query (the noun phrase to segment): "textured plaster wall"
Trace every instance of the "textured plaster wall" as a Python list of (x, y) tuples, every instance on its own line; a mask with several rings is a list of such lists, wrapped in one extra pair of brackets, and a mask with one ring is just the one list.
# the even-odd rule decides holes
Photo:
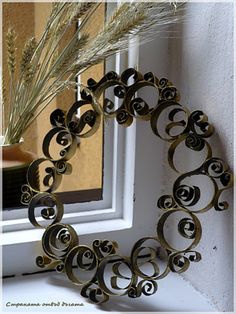
[[(187, 105), (191, 110), (202, 109), (208, 116), (210, 121), (215, 127), (215, 134), (211, 141), (214, 156), (226, 159), (232, 170), (233, 166), (233, 90), (234, 86), (233, 75), (233, 3), (188, 3), (186, 10), (186, 21), (179, 29), (179, 38), (171, 39), (169, 43), (169, 79), (175, 83), (182, 96), (181, 103)], [(233, 311), (233, 305), (233, 200), (232, 191), (223, 194), (222, 200), (229, 200), (229, 210), (222, 212), (217, 212), (213, 209), (199, 216), (202, 223), (203, 232), (201, 244), (196, 248), (202, 255), (202, 261), (191, 266), (183, 276), (188, 280), (200, 291), (213, 301), (220, 311)], [(197, 160), (193, 155), (179, 154), (179, 160), (184, 162), (185, 166), (189, 167), (194, 166)], [(206, 181), (202, 186), (202, 195), (211, 196), (213, 192)], [(166, 176), (166, 188), (171, 180), (173, 180), (174, 176)]]

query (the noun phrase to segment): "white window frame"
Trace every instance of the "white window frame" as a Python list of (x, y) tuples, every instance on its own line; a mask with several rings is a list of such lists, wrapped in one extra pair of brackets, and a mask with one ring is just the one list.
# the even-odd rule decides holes
[[(105, 142), (104, 149), (104, 175), (103, 200), (76, 204), (68, 204), (64, 205), (64, 215), (61, 223), (70, 223), (79, 235), (127, 229), (132, 227), (133, 219), (133, 202), (134, 184), (135, 162), (135, 152), (136, 126), (135, 121), (128, 129), (118, 125), (112, 118), (108, 125), (104, 126), (104, 138)], [(33, 242), (41, 240), (44, 230), (33, 227), (28, 219), (28, 208), (5, 211), (2, 214), (2, 220), (0, 223), (2, 228), (1, 241), (2, 245), (8, 245)], [(110, 70), (115, 70), (119, 75), (126, 67), (135, 67), (138, 59), (138, 47), (132, 45), (128, 53), (118, 54), (114, 57), (109, 59), (106, 65), (106, 73)]]

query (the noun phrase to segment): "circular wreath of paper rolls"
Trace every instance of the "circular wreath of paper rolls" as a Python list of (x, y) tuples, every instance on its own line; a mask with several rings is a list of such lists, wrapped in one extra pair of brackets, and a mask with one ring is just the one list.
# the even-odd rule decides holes
[[(36, 227), (46, 228), (42, 240), (44, 255), (36, 258), (37, 266), (44, 268), (54, 268), (59, 272), (64, 272), (70, 281), (77, 285), (81, 286), (81, 295), (97, 304), (108, 301), (111, 296), (126, 296), (136, 298), (142, 295), (151, 295), (157, 291), (159, 281), (165, 277), (171, 272), (181, 273), (187, 270), (193, 262), (201, 261), (201, 253), (195, 250), (201, 238), (202, 230), (198, 216), (212, 208), (218, 211), (228, 209), (228, 202), (219, 200), (222, 192), (232, 186), (232, 175), (226, 163), (221, 159), (213, 156), (211, 146), (207, 140), (214, 132), (213, 126), (209, 124), (207, 116), (200, 110), (191, 112), (179, 103), (180, 97), (176, 88), (165, 78), (158, 79), (150, 72), (143, 75), (132, 68), (126, 70), (119, 76), (114, 72), (107, 73), (99, 82), (89, 79), (88, 85), (81, 93), (81, 100), (75, 102), (67, 112), (57, 109), (51, 114), (50, 119), (52, 127), (45, 137), (43, 143), (43, 149), (44, 157), (34, 161), (29, 168), (27, 176), (28, 184), (22, 187), (22, 202), (28, 205), (30, 222)], [(77, 137), (86, 138), (91, 136), (98, 130), (103, 118), (115, 118), (121, 127), (127, 127), (131, 125), (134, 119), (141, 119), (150, 124), (151, 129), (156, 136), (169, 143), (168, 156), (168, 164), (179, 175), (173, 184), (172, 193), (158, 198), (157, 207), (163, 212), (158, 221), (156, 234), (139, 239), (134, 245), (128, 257), (119, 254), (118, 244), (110, 240), (94, 240), (90, 247), (79, 242), (79, 237), (71, 225), (62, 223), (63, 213), (63, 205), (54, 193), (60, 184), (63, 175), (69, 175), (73, 171), (69, 161), (76, 152), (77, 144)], [(197, 152), (205, 150), (207, 155), (201, 165), (191, 171), (183, 173), (177, 168), (174, 159), (176, 150), (183, 143), (187, 149)], [(176, 232), (188, 242), (187, 246), (181, 249), (176, 248), (173, 243), (169, 243), (164, 230), (168, 219), (176, 214), (182, 214), (177, 223)], [(213, 186), (212, 198), (206, 204), (202, 205), (201, 198), (201, 187), (185, 183), (194, 176), (205, 176)], [(152, 108), (140, 97), (135, 96), (140, 89), (147, 86), (155, 88), (158, 93), (157, 105)], [(102, 108), (96, 100), (110, 87), (114, 87), (114, 95), (120, 99), (121, 105), (116, 109), (112, 100), (105, 98)], [(44, 165), (45, 173), (39, 190), (35, 183), (35, 177), (38, 167)], [(51, 156), (49, 147), (54, 140), (60, 148), (57, 158)], [(157, 246), (161, 248), (166, 257), (160, 266), (157, 251)], [(164, 112), (168, 122), (162, 131), (158, 128)], [(90, 109), (85, 111), (79, 119), (76, 115), (78, 109), (82, 107), (87, 108), (89, 103)], [(44, 207), (41, 211), (41, 221), (36, 216), (35, 211), (38, 206)], [(41, 225), (42, 218), (49, 223), (47, 227)], [(134, 81), (129, 85), (130, 77)], [(148, 264), (148, 273), (144, 270)]]

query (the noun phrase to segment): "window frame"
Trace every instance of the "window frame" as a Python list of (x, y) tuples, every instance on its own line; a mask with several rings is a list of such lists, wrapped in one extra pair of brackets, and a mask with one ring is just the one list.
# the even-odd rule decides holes
[[(133, 217), (133, 203), (134, 185), (135, 163), (135, 152), (136, 124), (134, 123), (128, 128), (121, 127), (112, 118), (104, 128), (104, 169), (103, 200), (82, 203), (68, 204), (64, 204), (64, 214), (62, 222), (66, 224), (71, 224), (79, 235), (127, 229), (132, 227)], [(37, 229), (28, 221), (28, 208), (22, 208), (21, 210), (17, 209), (3, 212), (0, 227), (2, 227), (1, 242), (3, 245), (7, 245), (32, 242), (41, 240), (44, 229)], [(127, 53), (119, 53), (115, 56), (108, 59), (106, 63), (106, 72), (113, 70), (120, 74), (125, 68), (135, 66), (138, 59), (138, 49), (137, 45), (132, 45)], [(116, 104), (116, 98), (113, 99)]]
[[(129, 229), (133, 228), (134, 188), (136, 148), (136, 121), (128, 128), (124, 128), (118, 125), (112, 118), (104, 128), (104, 164), (103, 199), (99, 201), (94, 201), (83, 203), (65, 205), (65, 213), (62, 222), (71, 224), (79, 236), (82, 235), (89, 235), (101, 232), (108, 232)], [(45, 230), (36, 228), (31, 225), (28, 219), (28, 208), (21, 209), (2, 212), (0, 216), (0, 238), (2, 249), (2, 274), (5, 276), (18, 275), (38, 271), (35, 262), (35, 256), (40, 253), (42, 236)], [(106, 67), (105, 72), (112, 70), (120, 74), (128, 67), (137, 67), (139, 56), (139, 50), (138, 45), (133, 45), (127, 53), (118, 54), (110, 58), (106, 62)], [(116, 3), (110, 3), (111, 9), (108, 5), (108, 14), (109, 14)], [(19, 254), (21, 262), (17, 259), (13, 258), (14, 254)]]

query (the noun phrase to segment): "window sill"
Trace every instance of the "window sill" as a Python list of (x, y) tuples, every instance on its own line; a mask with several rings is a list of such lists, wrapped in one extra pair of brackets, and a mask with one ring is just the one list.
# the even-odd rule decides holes
[[(106, 311), (121, 312), (137, 311), (160, 312), (170, 311), (181, 312), (186, 311), (191, 312), (195, 311), (200, 312), (200, 311), (207, 312), (217, 311), (216, 308), (187, 282), (180, 276), (174, 273), (169, 274), (165, 279), (159, 281), (159, 288), (156, 294), (148, 297), (142, 296), (136, 299), (131, 299), (126, 296), (120, 297), (113, 297), (106, 303), (99, 306), (89, 303), (85, 298), (81, 297), (79, 292), (80, 288), (69, 282), (65, 275), (53, 272), (45, 273), (24, 276), (20, 276), (3, 280), (3, 299), (2, 311), (27, 312), (43, 311), (66, 312), (102, 312)], [(10, 306), (6, 307), (6, 302), (15, 303), (40, 303), (40, 307), (17, 307)], [(42, 307), (43, 303), (51, 303), (52, 301), (60, 306), (50, 305)], [(73, 304), (81, 304), (76, 306), (68, 306), (65, 304)]]
[[(129, 219), (122, 219), (100, 220), (98, 223), (97, 221), (73, 225), (73, 227), (79, 235), (91, 234), (95, 233), (104, 232), (114, 231), (128, 229), (132, 227), (132, 217)], [(28, 230), (22, 230), (2, 233), (0, 236), (0, 240), (2, 245), (10, 245), (30, 242), (41, 241), (45, 229), (33, 229)]]

